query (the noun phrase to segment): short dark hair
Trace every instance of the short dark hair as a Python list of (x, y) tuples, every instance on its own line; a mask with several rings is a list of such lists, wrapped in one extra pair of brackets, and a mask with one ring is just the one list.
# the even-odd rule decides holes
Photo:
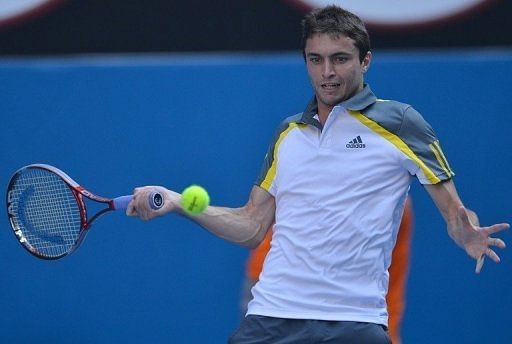
[(303, 54), (305, 58), (305, 48), (307, 39), (311, 38), (314, 34), (328, 34), (335, 38), (341, 34), (355, 40), (355, 45), (359, 50), (359, 57), (361, 62), (370, 50), (370, 39), (364, 23), (358, 16), (346, 10), (334, 5), (331, 5), (326, 7), (314, 10), (307, 14), (302, 21), (302, 40)]

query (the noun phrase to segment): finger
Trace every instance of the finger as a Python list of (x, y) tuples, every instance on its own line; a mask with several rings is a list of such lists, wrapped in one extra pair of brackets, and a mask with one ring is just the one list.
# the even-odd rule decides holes
[(132, 200), (128, 205), (126, 211), (126, 215), (129, 216), (138, 216), (138, 214), (134, 204), (135, 202)]
[(501, 249), (507, 248), (506, 247), (506, 245), (504, 241), (498, 238), (488, 238), (488, 245), (491, 246), (495, 246)]
[(498, 263), (500, 262), (500, 258), (499, 257), (492, 249), (488, 248), (486, 251), (486, 255), (496, 263)]
[(490, 235), (497, 232), (508, 229), (511, 226), (507, 223), (499, 223), (501, 224), (497, 224), (487, 227), (483, 227), (482, 230), (483, 230), (489, 235)]
[(477, 260), (475, 271), (478, 275), (479, 274), (484, 264), (485, 257), (486, 256), (482, 255)]
[(145, 212), (141, 214), (140, 217), (143, 221), (148, 221), (152, 218), (152, 214), (149, 212)]

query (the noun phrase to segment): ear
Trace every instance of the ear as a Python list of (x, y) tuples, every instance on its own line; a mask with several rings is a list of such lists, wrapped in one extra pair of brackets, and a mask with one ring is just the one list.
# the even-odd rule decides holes
[(363, 73), (366, 73), (368, 70), (370, 66), (372, 58), (372, 54), (369, 50), (361, 63)]

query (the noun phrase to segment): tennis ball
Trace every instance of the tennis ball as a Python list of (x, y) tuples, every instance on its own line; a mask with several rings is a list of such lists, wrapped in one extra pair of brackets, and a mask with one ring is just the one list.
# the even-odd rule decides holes
[(191, 185), (185, 189), (182, 193), (181, 198), (181, 205), (185, 212), (192, 215), (196, 215), (201, 213), (208, 207), (210, 200), (209, 196), (206, 190), (202, 187), (198, 185)]

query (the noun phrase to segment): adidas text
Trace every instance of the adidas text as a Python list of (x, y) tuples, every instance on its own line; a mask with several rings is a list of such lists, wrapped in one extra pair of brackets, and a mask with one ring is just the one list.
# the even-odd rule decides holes
[(346, 143), (346, 148), (364, 148), (367, 146), (363, 143), (348, 143), (347, 145)]

